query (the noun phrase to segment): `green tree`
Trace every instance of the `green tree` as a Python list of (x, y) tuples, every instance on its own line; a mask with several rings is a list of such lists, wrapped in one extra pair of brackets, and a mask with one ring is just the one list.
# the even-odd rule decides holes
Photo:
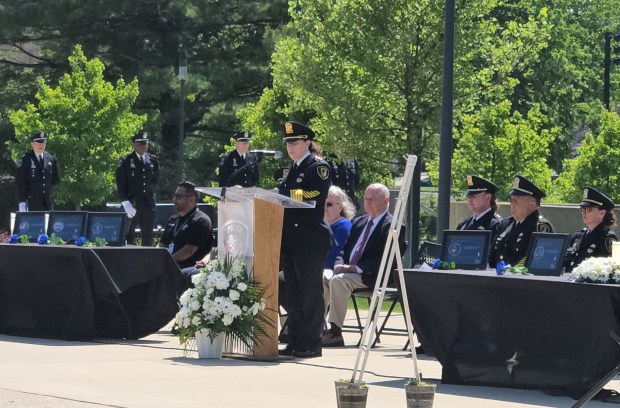
[[(525, 176), (546, 192), (550, 192), (552, 170), (548, 166), (546, 161), (550, 153), (549, 147), (558, 134), (557, 129), (547, 130), (546, 119), (537, 106), (533, 107), (525, 118), (518, 112), (511, 113), (511, 101), (505, 101), (499, 104), (482, 109), (479, 113), (463, 116), (461, 129), (454, 134), (458, 147), (454, 152), (452, 163), (452, 188), (463, 195), (465, 178), (469, 173), (490, 179), (500, 187), (498, 198), (506, 199), (516, 174)], [(432, 176), (436, 177), (437, 162), (429, 163)]]
[(579, 202), (584, 186), (591, 186), (601, 190), (611, 198), (617, 200), (620, 196), (620, 177), (617, 170), (620, 166), (620, 118), (616, 112), (605, 112), (600, 113), (600, 124), (594, 132), (588, 132), (579, 149), (579, 156), (564, 161), (564, 172), (554, 181), (554, 195), (565, 202)]
[[(185, 57), (188, 64), (188, 77), (185, 89), (185, 176), (200, 184), (216, 179), (214, 170), (225, 143), (239, 127), (235, 112), (243, 104), (256, 100), (264, 88), (271, 84), (268, 66), (273, 46), (273, 30), (288, 21), (287, 0), (157, 0), (63, 1), (45, 0), (4, 2), (0, 16), (0, 82), (4, 83), (0, 91), (0, 100), (6, 103), (8, 96), (12, 110), (34, 101), (24, 97), (33, 95), (33, 77), (44, 77), (49, 84), (57, 81), (68, 68), (66, 61), (75, 43), (81, 44), (87, 55), (99, 58), (106, 65), (105, 78), (115, 83), (119, 78), (139, 78), (140, 94), (134, 106), (136, 113), (146, 114), (148, 119), (145, 128), (154, 134), (155, 142), (152, 146), (162, 160), (162, 189), (168, 196), (183, 176), (178, 170), (179, 100), (181, 96), (177, 71), (179, 60)], [(0, 106), (0, 130), (4, 130), (2, 114), (4, 106)], [(8, 132), (1, 134), (12, 136), (12, 129), (6, 125)]]
[(145, 115), (137, 115), (130, 112), (139, 92), (137, 78), (128, 84), (121, 78), (113, 85), (104, 79), (104, 64), (97, 59), (88, 60), (78, 44), (69, 58), (71, 72), (64, 75), (55, 88), (48, 85), (42, 78), (39, 82), (39, 90), (35, 96), (37, 104), (30, 103), (23, 109), (11, 112), (10, 119), (16, 130), (16, 141), (6, 143), (14, 160), (24, 153), (31, 132), (38, 129), (50, 132), (49, 149), (57, 156), (62, 181), (55, 193), (57, 203), (79, 207), (84, 204), (102, 204), (115, 189), (114, 170), (119, 157), (128, 150), (130, 138), (141, 126), (146, 119)]

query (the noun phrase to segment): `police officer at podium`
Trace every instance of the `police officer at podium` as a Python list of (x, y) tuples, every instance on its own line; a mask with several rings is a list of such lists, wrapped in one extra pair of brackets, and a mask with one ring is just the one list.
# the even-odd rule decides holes
[(286, 208), (284, 212), (280, 261), (286, 283), (285, 291), (288, 308), (288, 324), (290, 340), (286, 348), (279, 351), (280, 355), (308, 358), (320, 357), (322, 353), (321, 339), (324, 325), (325, 309), (323, 297), (323, 274), (324, 262), (332, 240), (331, 228), (323, 219), (325, 202), (331, 185), (329, 164), (314, 154), (313, 140), (315, 135), (313, 130), (297, 122), (286, 122), (283, 126), (283, 139), (286, 144), (288, 156), (293, 161), (285, 180), (280, 184), (279, 193), (301, 201), (314, 201), (315, 207), (311, 209), (303, 208)]
[(491, 244), (491, 251), (489, 257), (489, 266), (495, 268), (499, 262), (503, 261), (513, 266), (524, 260), (531, 237), (534, 232), (542, 232), (553, 233), (554, 229), (550, 222), (540, 214), (539, 209), (541, 201), (547, 194), (525, 177), (519, 175), (514, 178), (513, 188), (509, 193), (510, 197), (511, 217), (502, 220), (497, 227), (495, 240)]
[[(251, 135), (250, 131), (241, 131), (234, 134), (235, 142), (235, 150), (224, 156), (219, 165), (218, 183), (220, 187), (227, 187), (237, 185), (243, 187), (252, 187), (258, 184), (259, 178), (258, 159), (254, 154), (248, 151), (250, 143)], [(247, 167), (231, 178), (234, 172), (247, 165)]]
[(120, 158), (115, 172), (117, 189), (123, 208), (131, 220), (127, 235), (127, 243), (131, 245), (135, 244), (135, 228), (139, 227), (141, 232), (141, 246), (153, 246), (153, 231), (156, 202), (155, 193), (160, 177), (158, 158), (154, 155), (147, 152), (150, 141), (149, 133), (141, 130), (132, 137), (133, 152)]
[(53, 200), (52, 187), (56, 186), (60, 181), (58, 166), (56, 158), (45, 150), (48, 136), (47, 132), (36, 131), (31, 134), (30, 139), (32, 150), (27, 153), (18, 161), (15, 176), (19, 206), (19, 211), (48, 211), (53, 210)]

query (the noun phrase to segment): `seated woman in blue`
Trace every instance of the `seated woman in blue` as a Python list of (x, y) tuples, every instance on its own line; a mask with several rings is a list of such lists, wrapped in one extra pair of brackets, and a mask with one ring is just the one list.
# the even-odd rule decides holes
[(333, 269), (337, 255), (341, 252), (348, 237), (351, 229), (351, 220), (355, 214), (355, 208), (352, 202), (344, 191), (339, 187), (331, 185), (328, 195), (325, 202), (324, 215), (324, 220), (330, 225), (337, 245), (330, 248), (325, 261), (325, 269)]

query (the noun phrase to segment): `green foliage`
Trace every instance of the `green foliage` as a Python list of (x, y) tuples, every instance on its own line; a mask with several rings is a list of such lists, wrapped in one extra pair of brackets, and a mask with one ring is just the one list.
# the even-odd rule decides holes
[(599, 189), (612, 198), (620, 197), (620, 177), (617, 170), (620, 166), (620, 119), (616, 112), (602, 112), (599, 117), (597, 130), (588, 132), (579, 149), (579, 156), (564, 161), (564, 171), (554, 182), (554, 193), (559, 199), (569, 202), (579, 202), (584, 186), (590, 186)]
[[(523, 118), (519, 112), (511, 113), (510, 102), (505, 101), (496, 105), (481, 109), (478, 113), (464, 116), (462, 129), (454, 134), (457, 145), (452, 160), (453, 190), (462, 192), (465, 188), (464, 181), (468, 174), (475, 174), (491, 180), (499, 186), (498, 198), (506, 199), (516, 174), (524, 176), (531, 180), (544, 191), (549, 191), (552, 172), (546, 161), (549, 155), (549, 147), (557, 135), (557, 129), (545, 129), (546, 120), (537, 106), (532, 107), (527, 116)], [(437, 180), (438, 161), (428, 163), (429, 173), (432, 180)]]
[(64, 75), (55, 88), (48, 85), (42, 78), (39, 82), (39, 90), (35, 96), (37, 104), (28, 103), (25, 108), (10, 113), (10, 119), (15, 127), (17, 141), (7, 143), (13, 159), (17, 159), (29, 145), (29, 136), (33, 130), (41, 129), (51, 133), (47, 148), (58, 157), (61, 183), (55, 191), (56, 203), (73, 204), (78, 208), (83, 204), (102, 204), (114, 190), (114, 171), (118, 159), (130, 146), (130, 136), (140, 128), (146, 117), (130, 113), (138, 94), (137, 78), (127, 85), (121, 77), (115, 86), (104, 80), (104, 64), (98, 59), (87, 60), (78, 44), (69, 58), (71, 72)]
[(62, 238), (57, 236), (53, 233), (52, 233), (48, 241), (50, 244), (57, 245), (62, 245), (66, 243)]
[(19, 242), (23, 244), (29, 243), (29, 236), (24, 234), (19, 236)]

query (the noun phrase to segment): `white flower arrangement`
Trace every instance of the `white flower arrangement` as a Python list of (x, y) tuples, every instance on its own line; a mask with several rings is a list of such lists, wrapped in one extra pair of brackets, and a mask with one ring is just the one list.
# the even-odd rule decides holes
[(242, 341), (246, 346), (251, 347), (260, 335), (265, 335), (264, 326), (273, 324), (268, 318), (261, 313), (265, 309), (264, 292), (255, 279), (249, 277), (244, 262), (229, 256), (210, 261), (200, 272), (192, 277), (193, 288), (186, 290), (179, 299), (179, 310), (175, 319), (176, 328), (182, 345), (194, 337), (196, 332), (207, 330), (210, 338), (214, 338), (221, 333), (230, 334)]
[(574, 269), (570, 275), (570, 279), (578, 282), (599, 283), (609, 283), (616, 284), (620, 283), (620, 262), (609, 257), (592, 257), (585, 260)]

